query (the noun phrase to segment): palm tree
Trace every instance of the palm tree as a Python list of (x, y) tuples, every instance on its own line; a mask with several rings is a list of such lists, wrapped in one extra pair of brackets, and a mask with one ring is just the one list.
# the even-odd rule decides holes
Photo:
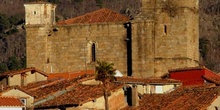
[(114, 80), (115, 70), (113, 67), (114, 65), (113, 63), (109, 63), (105, 61), (97, 61), (96, 72), (96, 77), (95, 79), (102, 82), (103, 91), (104, 95), (105, 105), (105, 110), (109, 110), (108, 99), (108, 94), (109, 84)]

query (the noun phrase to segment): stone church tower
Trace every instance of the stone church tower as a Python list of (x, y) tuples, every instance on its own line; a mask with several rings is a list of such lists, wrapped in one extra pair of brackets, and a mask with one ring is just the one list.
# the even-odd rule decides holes
[(168, 69), (180, 68), (189, 67), (199, 66), (199, 21), (199, 16), (198, 11), (199, 7), (199, 0), (142, 0), (142, 10), (141, 14), (132, 21), (133, 25), (133, 32), (134, 30), (133, 37), (133, 62), (134, 68), (142, 68), (135, 71), (136, 76), (144, 77), (153, 76), (159, 76), (167, 72)]
[(50, 64), (49, 63), (45, 63), (50, 59), (47, 59), (50, 53), (49, 54), (50, 50), (48, 38), (49, 34), (50, 36), (52, 26), (56, 23), (55, 18), (55, 11), (56, 5), (44, 2), (32, 2), (32, 3), (24, 5), (25, 9), (25, 14), (26, 38), (26, 48), (27, 62), (27, 66), (30, 67), (35, 67), (45, 71), (49, 71)]
[[(159, 76), (165, 74), (170, 69), (198, 66), (199, 54), (199, 41), (198, 43), (199, 35), (199, 24), (198, 12), (199, 0), (142, 0), (142, 12), (132, 20), (127, 19), (125, 16), (107, 9), (103, 9), (75, 18), (59, 22), (55, 24), (54, 16), (56, 5), (48, 3), (35, 3), (25, 4), (26, 20), (26, 36), (27, 58), (27, 67), (35, 67), (40, 69), (49, 73), (66, 72), (85, 70), (94, 69), (95, 60), (105, 60), (114, 63), (116, 68), (126, 75), (133, 76), (144, 77)], [(93, 19), (94, 12), (97, 17), (101, 14), (108, 14), (115, 18), (121, 18), (117, 21), (113, 21), (109, 18), (105, 18), (106, 21), (102, 20)]]

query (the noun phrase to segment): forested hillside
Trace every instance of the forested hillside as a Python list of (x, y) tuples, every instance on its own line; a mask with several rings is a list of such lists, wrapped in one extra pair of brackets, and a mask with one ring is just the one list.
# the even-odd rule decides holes
[[(0, 60), (0, 73), (2, 70), (15, 69), (25, 67), (25, 28), (23, 27), (24, 19), (24, 8), (23, 4), (34, 1), (40, 1), (38, 0), (0, 0)], [(200, 0), (200, 45), (201, 61), (201, 65), (204, 65), (216, 72), (220, 72), (220, 0)], [(109, 8), (120, 13), (129, 15), (129, 16), (133, 17), (139, 13), (140, 13), (141, 4), (141, 0), (43, 0), (48, 1), (57, 4), (56, 17), (57, 20), (61, 20), (70, 18), (74, 17), (102, 8)]]

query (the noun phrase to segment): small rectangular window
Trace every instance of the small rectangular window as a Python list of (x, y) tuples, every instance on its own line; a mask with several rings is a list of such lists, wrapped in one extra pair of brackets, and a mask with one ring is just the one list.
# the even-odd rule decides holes
[(155, 93), (163, 93), (163, 86), (161, 85), (156, 85), (155, 90), (156, 88)]
[(35, 16), (37, 13), (35, 10), (34, 12), (33, 12)]
[(164, 33), (167, 34), (167, 27), (168, 26), (164, 25)]
[(92, 45), (92, 62), (95, 62), (96, 60), (96, 46), (94, 42)]

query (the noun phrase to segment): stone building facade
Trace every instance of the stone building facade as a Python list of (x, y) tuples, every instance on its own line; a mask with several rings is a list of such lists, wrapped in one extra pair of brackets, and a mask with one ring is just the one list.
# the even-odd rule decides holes
[[(67, 20), (56, 24), (54, 18), (56, 5), (42, 2), (25, 4), (26, 20), (26, 35), (27, 67), (35, 67), (47, 72), (52, 73), (72, 71), (87, 70), (94, 69), (95, 60), (105, 60), (114, 63), (116, 68), (126, 75), (133, 76), (144, 77), (159, 76), (169, 71), (166, 70), (184, 67), (191, 67), (198, 66), (199, 54), (199, 33), (198, 29), (199, 17), (198, 12), (199, 0), (142, 0), (142, 12), (132, 20), (105, 21), (99, 20), (103, 22), (92, 22), (92, 18), (88, 18), (88, 22), (74, 23), (66, 23), (72, 20)], [(89, 14), (81, 16), (86, 18)], [(76, 17), (75, 22), (81, 17)], [(98, 11), (90, 13), (91, 14), (98, 13)], [(122, 16), (118, 12), (118, 16)]]

